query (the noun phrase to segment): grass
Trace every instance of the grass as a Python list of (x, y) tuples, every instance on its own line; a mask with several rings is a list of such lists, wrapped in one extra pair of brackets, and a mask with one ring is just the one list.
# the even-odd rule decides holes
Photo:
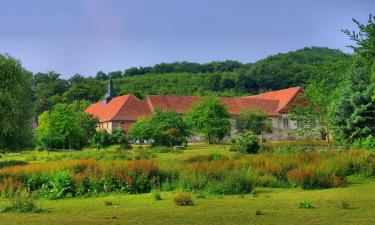
[[(59, 200), (49, 200), (41, 198), (35, 200), (35, 204), (46, 210), (38, 214), (32, 213), (8, 212), (0, 214), (0, 224), (8, 225), (25, 224), (31, 225), (42, 224), (90, 224), (94, 225), (105, 224), (230, 224), (362, 224), (375, 224), (375, 180), (366, 178), (357, 175), (348, 177), (348, 187), (313, 190), (303, 190), (299, 188), (264, 188), (256, 187), (252, 194), (232, 195), (213, 195), (201, 192), (193, 193), (194, 206), (182, 207), (175, 205), (174, 198), (180, 191), (156, 192), (162, 197), (162, 201), (156, 201), (155, 193), (130, 195), (120, 194), (112, 194), (100, 197), (88, 198), (74, 198)], [(114, 155), (124, 154), (111, 149), (97, 151), (88, 149), (81, 151), (43, 152), (29, 151), (8, 153), (6, 157), (1, 157), (0, 161), (20, 160), (32, 163), (49, 161), (55, 159), (78, 157)], [(237, 152), (229, 152), (229, 145), (221, 145), (211, 146), (199, 144), (193, 144), (181, 153), (172, 152), (164, 153), (153, 153), (156, 158), (163, 163), (174, 162), (175, 159), (182, 160), (198, 155), (209, 155), (215, 153), (230, 157), (236, 157)], [(0, 198), (0, 211), (9, 206), (9, 200)], [(309, 210), (300, 209), (300, 203), (307, 203), (315, 208)], [(102, 157), (101, 160), (111, 160), (111, 157)], [(133, 154), (137, 150), (132, 150), (127, 154)]]
[[(262, 188), (257, 189), (257, 198), (246, 194), (242, 199), (239, 195), (229, 196), (209, 196), (203, 199), (199, 198), (194, 198), (195, 205), (191, 207), (179, 207), (174, 204), (173, 199), (176, 193), (168, 192), (162, 193), (164, 201), (155, 201), (152, 194), (130, 195), (112, 195), (103, 197), (70, 199), (56, 201), (44, 200), (38, 200), (37, 203), (50, 210), (50, 212), (37, 214), (5, 213), (0, 215), (3, 224), (27, 224), (31, 225), (38, 224), (119, 224), (375, 224), (375, 202), (375, 181), (355, 177), (350, 177), (350, 187), (321, 190), (306, 191), (298, 189), (284, 189)], [(299, 208), (299, 202), (308, 201), (316, 207), (312, 210), (303, 210)], [(351, 204), (352, 210), (344, 210), (341, 205), (343, 199)], [(113, 202), (113, 207), (104, 206), (103, 201)], [(6, 200), (0, 200), (0, 207), (6, 207)], [(261, 216), (257, 215), (257, 211), (263, 212)]]

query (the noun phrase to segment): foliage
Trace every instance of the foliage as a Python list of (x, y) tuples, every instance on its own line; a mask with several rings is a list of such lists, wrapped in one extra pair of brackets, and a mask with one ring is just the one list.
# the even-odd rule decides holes
[(238, 151), (242, 153), (258, 153), (260, 147), (259, 143), (259, 139), (257, 135), (253, 132), (248, 130), (246, 130), (244, 131), (238, 135), (238, 137), (236, 141), (236, 146)]
[(101, 130), (97, 132), (92, 136), (91, 142), (91, 146), (97, 149), (100, 149), (108, 146), (113, 143), (112, 142), (111, 135), (105, 130)]
[(176, 145), (180, 145), (186, 141), (186, 139), (189, 134), (186, 123), (183, 120), (175, 111), (169, 110), (164, 112), (157, 109), (150, 119), (150, 127), (154, 128), (151, 130), (153, 143), (155, 145), (160, 145), (167, 146), (171, 147)]
[(152, 137), (152, 133), (153, 127), (151, 127), (150, 119), (148, 118), (140, 118), (142, 119), (138, 119), (132, 126), (128, 134), (131, 140), (132, 139), (134, 141), (138, 141), (140, 146), (144, 141), (147, 141), (151, 139)]
[(131, 149), (132, 147), (129, 142), (127, 135), (127, 133), (120, 127), (122, 126), (118, 126), (112, 130), (112, 136), (111, 134), (112, 143), (114, 144), (118, 144), (120, 149)]
[(0, 55), (0, 113), (0, 149), (10, 148), (19, 148), (28, 146), (29, 147), (33, 145), (33, 139), (31, 131), (33, 111), (33, 108), (31, 100), (32, 94), (30, 86), (31, 84), (31, 73), (27, 71), (22, 67), (21, 62), (8, 55)]
[(211, 144), (219, 142), (227, 135), (230, 133), (231, 126), (230, 123), (230, 117), (225, 105), (221, 104), (218, 99), (214, 98), (202, 98), (198, 103), (194, 104), (190, 110), (185, 117), (188, 124), (191, 128), (192, 132), (201, 136), (207, 140)]
[(76, 185), (70, 172), (66, 171), (62, 171), (55, 174), (50, 183), (50, 191), (48, 192), (48, 196), (52, 199), (70, 198), (75, 196), (76, 190)]
[(74, 108), (72, 104), (69, 105), (65, 104), (58, 104), (50, 111), (46, 111), (39, 116), (39, 125), (36, 131), (36, 137), (38, 144), (44, 148), (48, 149), (55, 148), (71, 148), (79, 148), (84, 145), (91, 134), (96, 125), (97, 120), (93, 119), (85, 114), (84, 112), (78, 111)]
[(353, 147), (358, 148), (373, 150), (375, 150), (375, 137), (371, 135), (367, 136), (366, 138), (357, 140), (353, 143)]
[(192, 198), (191, 194), (187, 193), (180, 193), (176, 195), (175, 195), (173, 199), (173, 200), (177, 206), (193, 206), (194, 204), (194, 202)]
[(134, 140), (141, 142), (145, 140), (152, 140), (152, 144), (155, 146), (167, 146), (171, 147), (176, 145), (180, 145), (186, 142), (186, 139), (189, 134), (187, 126), (183, 119), (175, 111), (169, 110), (164, 112), (160, 110), (156, 110), (154, 114), (150, 117), (146, 119), (142, 119), (136, 122), (131, 128), (129, 132), (129, 136)]
[(162, 200), (162, 198), (160, 192), (161, 191), (155, 190), (153, 192), (153, 196), (156, 201), (158, 201)]
[(20, 190), (15, 193), (12, 196), (9, 200), (10, 200), (10, 205), (6, 207), (2, 212), (1, 210), (2, 213), (9, 212), (14, 212), (29, 213), (31, 212), (38, 213), (42, 211), (42, 209), (38, 208), (35, 203), (35, 196), (31, 193), (25, 190)]
[(240, 132), (244, 130), (248, 130), (258, 135), (260, 135), (264, 133), (268, 133), (272, 132), (272, 122), (270, 121), (268, 116), (264, 111), (260, 110), (246, 110), (241, 113), (241, 115), (236, 120), (236, 126), (238, 131)]
[(356, 46), (351, 45), (350, 47), (354, 50), (355, 53), (366, 59), (369, 63), (373, 63), (373, 59), (375, 58), (375, 16), (374, 16), (370, 14), (369, 17), (367, 24), (363, 24), (358, 21), (359, 20), (353, 19), (353, 22), (357, 25), (359, 30), (358, 32), (354, 31), (344, 30), (342, 31), (346, 34), (355, 42)]
[(299, 208), (308, 209), (316, 208), (311, 204), (311, 203), (307, 201), (304, 201), (299, 203)]
[(371, 84), (369, 71), (361, 60), (356, 61), (348, 75), (348, 79), (347, 80), (338, 91), (338, 97), (334, 102), (330, 110), (330, 123), (336, 139), (344, 144), (351, 144), (357, 140), (366, 138), (367, 136), (375, 134), (375, 102), (372, 98), (375, 88), (375, 84)]

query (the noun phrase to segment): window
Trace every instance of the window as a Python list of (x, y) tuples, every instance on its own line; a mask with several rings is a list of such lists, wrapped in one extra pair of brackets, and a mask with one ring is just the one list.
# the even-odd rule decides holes
[(288, 118), (283, 118), (283, 123), (284, 127), (289, 127), (289, 123)]

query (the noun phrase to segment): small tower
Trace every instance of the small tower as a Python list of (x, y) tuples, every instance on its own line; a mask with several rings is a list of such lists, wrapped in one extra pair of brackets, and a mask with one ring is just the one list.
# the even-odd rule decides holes
[(104, 98), (103, 102), (104, 104), (108, 104), (114, 96), (114, 94), (112, 80), (111, 75), (108, 81), (108, 90)]

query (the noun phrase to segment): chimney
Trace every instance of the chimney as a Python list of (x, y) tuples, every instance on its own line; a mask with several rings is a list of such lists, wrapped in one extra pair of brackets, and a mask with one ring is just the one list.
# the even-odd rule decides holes
[(104, 98), (103, 102), (104, 104), (108, 104), (114, 96), (114, 94), (112, 80), (111, 75), (108, 81), (108, 90)]

